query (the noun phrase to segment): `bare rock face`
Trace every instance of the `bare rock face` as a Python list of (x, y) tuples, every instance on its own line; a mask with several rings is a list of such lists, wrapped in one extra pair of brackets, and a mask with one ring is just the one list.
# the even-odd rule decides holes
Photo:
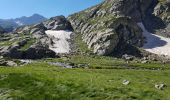
[(55, 16), (57, 17), (53, 17), (48, 20), (44, 22), (44, 24), (48, 31), (49, 30), (72, 30), (72, 28), (70, 22), (63, 16)]
[(154, 11), (154, 15), (158, 17), (159, 18), (161, 18), (164, 24), (164, 27), (166, 28), (162, 29), (159, 29), (157, 33), (160, 32), (161, 34), (165, 34), (165, 36), (170, 37), (170, 1), (168, 0), (163, 0), (162, 2), (158, 3), (159, 4), (155, 7)]
[(150, 32), (166, 37), (170, 37), (170, 1), (168, 0), (154, 0), (152, 3), (152, 4), (148, 10), (147, 8), (146, 15), (143, 19), (144, 22), (146, 27)]
[(54, 53), (53, 51), (48, 49), (48, 46), (40, 45), (41, 44), (37, 45), (33, 45), (25, 51), (24, 56), (23, 54), (24, 58), (29, 59), (39, 59), (49, 57), (53, 58), (56, 57), (55, 51)]
[(141, 29), (138, 27), (136, 23), (142, 21), (142, 16), (144, 15), (142, 12), (140, 6), (144, 12), (147, 7), (143, 7), (141, 6), (143, 1), (135, 0), (107, 0), (102, 3), (98, 5), (80, 12), (72, 15), (68, 17), (68, 18), (72, 25), (74, 29), (78, 34), (82, 34), (82, 39), (87, 43), (88, 47), (93, 49), (93, 52), (99, 55), (110, 55), (116, 51), (118, 50), (124, 52), (126, 52), (124, 48), (128, 45), (136, 46), (139, 47), (143, 45), (143, 38)]

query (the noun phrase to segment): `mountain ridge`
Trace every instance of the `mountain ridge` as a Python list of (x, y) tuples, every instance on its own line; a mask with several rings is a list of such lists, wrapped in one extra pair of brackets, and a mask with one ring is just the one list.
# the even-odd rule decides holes
[(30, 25), (34, 24), (47, 20), (47, 18), (46, 18), (41, 15), (37, 14), (33, 14), (33, 15), (28, 17), (24, 16), (18, 18), (10, 19), (0, 19), (0, 26), (4, 28), (7, 32), (9, 32), (14, 31), (12, 30), (20, 26), (26, 25)]

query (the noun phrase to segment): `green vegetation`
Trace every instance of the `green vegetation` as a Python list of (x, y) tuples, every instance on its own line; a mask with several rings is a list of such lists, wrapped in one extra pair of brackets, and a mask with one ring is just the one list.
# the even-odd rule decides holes
[(89, 49), (88, 48), (88, 47), (86, 43), (82, 41), (82, 37), (81, 34), (76, 34), (75, 39), (74, 39), (76, 44), (75, 44), (81, 53), (82, 52), (88, 53), (93, 52)]
[[(170, 70), (154, 70), (156, 71), (150, 70), (139, 70), (111, 69), (113, 70), (107, 69), (67, 69), (59, 67), (48, 65), (47, 63), (43, 63), (35, 63), (27, 65), (21, 67), (9, 68), (0, 68), (0, 86), (1, 94), (0, 99), (8, 100), (12, 98), (16, 100), (30, 100), (34, 99), (39, 100), (55, 100), (53, 99), (68, 100), (72, 99), (75, 100), (114, 100), (131, 100), (135, 99), (140, 100), (169, 100), (170, 98), (169, 91), (170, 93), (170, 88), (168, 87), (170, 83), (169, 76), (170, 78)], [(163, 83), (168, 86), (162, 90), (158, 90), (153, 86), (158, 83)], [(130, 84), (126, 86), (121, 83), (125, 79), (130, 81)], [(90, 62), (95, 62), (94, 60)], [(104, 59), (107, 60), (109, 59)]]
[(25, 51), (26, 50), (32, 45), (35, 43), (36, 39), (31, 38), (28, 42), (27, 40), (27, 43), (19, 49), (22, 51)]

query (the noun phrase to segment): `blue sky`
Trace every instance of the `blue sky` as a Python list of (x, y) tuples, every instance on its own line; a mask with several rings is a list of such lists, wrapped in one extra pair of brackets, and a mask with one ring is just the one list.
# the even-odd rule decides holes
[(23, 16), (29, 16), (35, 13), (37, 13), (49, 18), (50, 17), (59, 15), (63, 15), (67, 16), (72, 13), (80, 11), (89, 7), (97, 4), (103, 1), (104, 0), (0, 0), (0, 19), (4, 19), (15, 18)]

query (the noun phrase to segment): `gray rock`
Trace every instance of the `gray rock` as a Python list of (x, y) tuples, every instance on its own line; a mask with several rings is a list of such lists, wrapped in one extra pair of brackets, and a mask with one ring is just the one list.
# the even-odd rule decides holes
[(49, 21), (44, 22), (45, 27), (46, 25), (47, 30), (72, 30), (72, 27), (69, 21), (63, 16), (55, 16), (57, 17), (53, 17), (48, 20)]
[(161, 90), (167, 86), (164, 84), (155, 84), (155, 88)]
[(89, 66), (89, 64), (78, 64), (77, 67), (80, 68), (88, 68)]
[(0, 55), (1, 55), (5, 57), (17, 58), (21, 58), (22, 56), (22, 52), (17, 49), (19, 49), (19, 45), (17, 45), (13, 44), (15, 45), (5, 47), (1, 50), (0, 51)]
[(123, 80), (122, 84), (125, 85), (129, 85), (130, 83), (131, 82), (127, 80)]
[(37, 45), (33, 45), (25, 51), (24, 56), (23, 58), (28, 59), (37, 59), (50, 57), (55, 58), (53, 57), (58, 57), (55, 52), (51, 50), (46, 46), (40, 45), (41, 44)]
[(0, 66), (6, 66), (13, 67), (17, 66), (17, 63), (13, 62), (15, 61), (11, 61), (4, 59), (0, 59)]
[(123, 57), (122, 58), (126, 60), (130, 61), (134, 59), (134, 57), (130, 55), (125, 54), (121, 56)]
[(23, 46), (28, 43), (26, 42), (29, 40), (26, 39), (21, 40), (18, 44), (21, 48)]
[(16, 63), (12, 61), (8, 61), (7, 60), (6, 65), (12, 67), (17, 66), (17, 63)]
[(145, 64), (149, 62), (148, 60), (144, 60), (140, 62), (143, 64)]

